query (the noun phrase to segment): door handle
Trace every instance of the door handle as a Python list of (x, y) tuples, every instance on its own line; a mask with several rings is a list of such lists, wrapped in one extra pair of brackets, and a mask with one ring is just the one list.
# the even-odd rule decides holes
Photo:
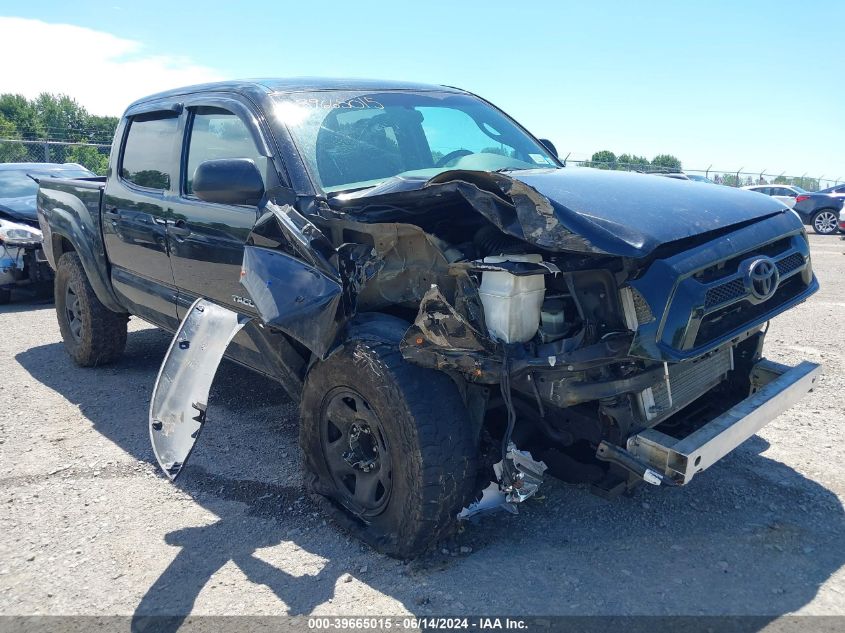
[(184, 220), (179, 220), (167, 226), (167, 230), (168, 234), (178, 238), (183, 238), (187, 237), (191, 234), (191, 230), (187, 224)]
[(121, 216), (116, 207), (112, 207), (103, 211), (103, 217), (109, 220), (116, 221), (121, 219)]

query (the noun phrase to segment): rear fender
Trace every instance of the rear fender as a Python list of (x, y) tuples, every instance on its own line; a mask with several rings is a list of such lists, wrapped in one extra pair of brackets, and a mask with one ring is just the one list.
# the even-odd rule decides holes
[(126, 312), (113, 291), (109, 277), (109, 267), (102, 238), (100, 219), (100, 201), (102, 193), (101, 188), (78, 188), (77, 195), (57, 188), (40, 187), (38, 194), (38, 207), (39, 223), (44, 236), (43, 247), (48, 260), (53, 268), (57, 267), (59, 255), (55, 248), (63, 238), (69, 242), (78, 256), (91, 286), (98, 299), (110, 310), (121, 313)]

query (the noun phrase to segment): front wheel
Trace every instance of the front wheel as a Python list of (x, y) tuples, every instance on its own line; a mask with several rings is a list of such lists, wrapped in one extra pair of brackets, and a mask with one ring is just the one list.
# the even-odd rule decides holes
[(90, 284), (77, 254), (72, 251), (62, 255), (58, 263), (54, 282), (55, 306), (57, 318), (66, 349), (75, 362), (81, 366), (95, 366), (110, 363), (120, 357), (126, 345), (128, 315), (112, 312), (100, 302)]
[(302, 398), (300, 438), (311, 491), (326, 499), (323, 504), (344, 527), (379, 551), (395, 557), (408, 558), (421, 554), (454, 527), (457, 513), (469, 502), (475, 482), (477, 451), (473, 441), (467, 412), (455, 385), (445, 374), (406, 363), (398, 350), (398, 340), (378, 340), (366, 337), (348, 340), (343, 349), (313, 366), (306, 379)]
[(833, 211), (829, 209), (822, 209), (815, 214), (812, 219), (812, 225), (815, 232), (824, 235), (828, 235), (836, 233), (838, 229), (838, 221), (837, 214)]

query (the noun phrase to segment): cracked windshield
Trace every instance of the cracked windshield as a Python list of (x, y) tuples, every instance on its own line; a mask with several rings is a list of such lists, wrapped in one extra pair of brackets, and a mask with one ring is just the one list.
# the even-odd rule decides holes
[(428, 179), (444, 171), (455, 169), (490, 171), (557, 167), (557, 162), (546, 149), (502, 113), (481, 100), (470, 96), (446, 93), (411, 93), (407, 92), (357, 93), (328, 91), (279, 96), (276, 101), (275, 115), (290, 131), (313, 176), (325, 192), (330, 193), (372, 187), (392, 177)]

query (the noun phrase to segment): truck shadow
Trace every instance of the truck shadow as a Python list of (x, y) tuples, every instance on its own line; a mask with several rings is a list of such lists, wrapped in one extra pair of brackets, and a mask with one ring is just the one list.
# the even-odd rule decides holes
[[(611, 615), (742, 614), (775, 617), (801, 609), (815, 597), (821, 585), (845, 564), (845, 513), (836, 495), (786, 465), (757, 454), (768, 447), (761, 438), (752, 439), (686, 489), (650, 489), (610, 502), (594, 497), (583, 488), (550, 481), (543, 485), (543, 498), (524, 504), (519, 516), (493, 514), (466, 528), (457, 544), (472, 548), (471, 555), (430, 554), (406, 566), (376, 554), (329, 525), (305, 497), (299, 470), (296, 407), (275, 383), (225, 361), (217, 375), (209, 402), (209, 421), (197, 450), (178, 481), (177, 488), (218, 517), (212, 524), (175, 529), (163, 538), (180, 551), (143, 596), (136, 608), (133, 629), (176, 631), (217, 572), (232, 561), (251, 582), (265, 586), (283, 602), (286, 614), (309, 614), (334, 597), (337, 612), (363, 613), (353, 597), (357, 587), (340, 582), (345, 573), (417, 614)], [(147, 410), (154, 380), (170, 339), (166, 333), (150, 329), (130, 333), (127, 353), (117, 365), (89, 370), (74, 368), (59, 344), (43, 345), (18, 354), (15, 358), (34, 378), (76, 404), (98, 431), (139, 461), (155, 466), (147, 431)], [(313, 560), (314, 574), (284, 564), (286, 555)], [(502, 587), (514, 587), (516, 597)]]

